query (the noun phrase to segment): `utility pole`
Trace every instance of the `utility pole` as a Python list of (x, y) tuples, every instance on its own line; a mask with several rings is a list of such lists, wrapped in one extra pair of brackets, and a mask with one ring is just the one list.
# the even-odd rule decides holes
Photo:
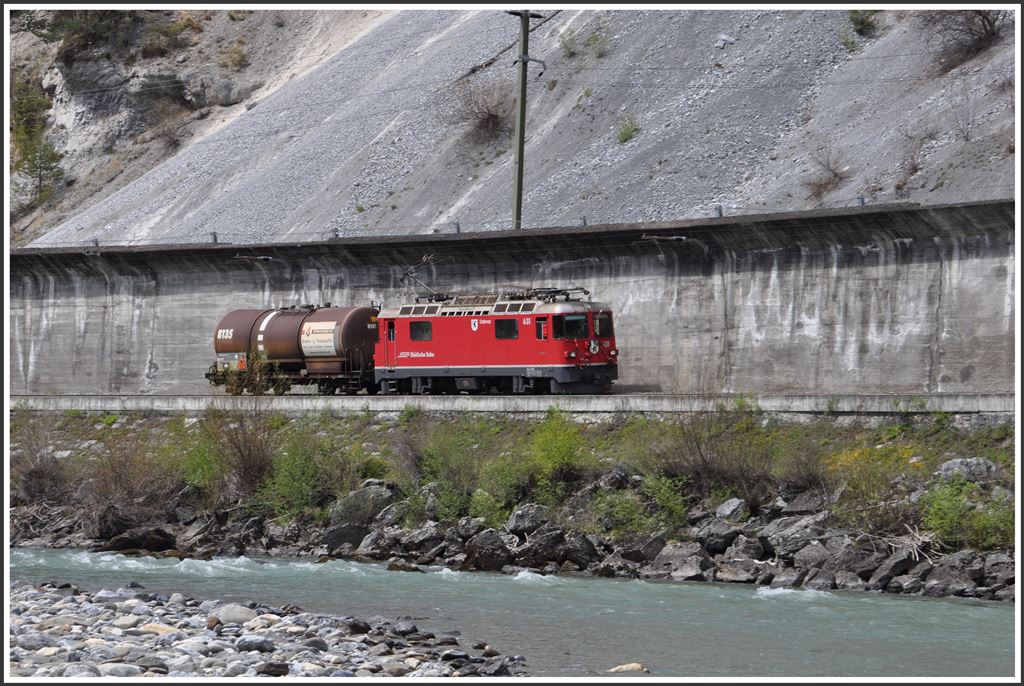
[(543, 15), (524, 10), (519, 11), (505, 11), (510, 14), (519, 16), (521, 32), (520, 43), (520, 54), (516, 61), (519, 65), (518, 74), (518, 82), (519, 88), (517, 113), (515, 129), (515, 151), (514, 155), (515, 167), (514, 196), (513, 228), (517, 230), (521, 228), (522, 204), (522, 186), (524, 162), (525, 124), (526, 111), (527, 69), (530, 60), (528, 52), (529, 38), (529, 18), (543, 18)]

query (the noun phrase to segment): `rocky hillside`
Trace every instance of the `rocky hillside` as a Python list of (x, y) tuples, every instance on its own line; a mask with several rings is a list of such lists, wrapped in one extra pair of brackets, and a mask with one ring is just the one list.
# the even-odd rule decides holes
[[(501, 11), (351, 12), (272, 11), (166, 14), (137, 21), (126, 52), (100, 45), (84, 48), (70, 64), (25, 30), (12, 35), (13, 65), (40, 76), (53, 104), (45, 136), (65, 155), (55, 197), (14, 221), (15, 236), (34, 236), (38, 245), (172, 241), (220, 241), (313, 240), (332, 235), (450, 232), (509, 228), (513, 167), (511, 148), (518, 21)], [(1012, 197), (1015, 165), (1014, 17), (966, 47), (957, 27), (904, 10), (852, 15), (848, 11), (561, 11), (532, 20), (529, 71), (523, 226), (662, 220), (728, 214), (901, 201), (936, 203)], [(145, 51), (145, 41), (166, 33), (167, 47)]]

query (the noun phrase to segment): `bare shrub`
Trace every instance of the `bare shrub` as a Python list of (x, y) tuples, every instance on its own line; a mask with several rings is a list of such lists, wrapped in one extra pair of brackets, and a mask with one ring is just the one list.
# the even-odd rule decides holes
[(835, 153), (828, 146), (809, 156), (811, 160), (819, 170), (813, 177), (802, 182), (803, 186), (808, 190), (809, 196), (819, 200), (827, 193), (837, 188), (847, 176), (848, 167), (842, 165)]
[(515, 102), (511, 89), (508, 85), (490, 82), (463, 80), (452, 87), (447, 109), (441, 116), (448, 124), (466, 128), (472, 138), (480, 142), (489, 142), (510, 134)]
[(950, 100), (949, 112), (950, 122), (957, 137), (967, 142), (973, 138), (976, 121), (976, 113), (973, 98), (969, 84), (966, 79), (958, 79), (957, 84), (952, 87), (953, 94)]
[(903, 154), (897, 170), (897, 179), (894, 185), (897, 197), (909, 197), (909, 191), (906, 187), (911, 177), (919, 172), (922, 167), (922, 151), (925, 144), (935, 139), (937, 135), (936, 131), (928, 126), (924, 126), (915, 132), (907, 129), (900, 130), (903, 141)]
[(66, 467), (53, 453), (51, 442), (51, 427), (27, 410), (16, 410), (10, 424), (11, 439), (10, 466), (10, 479), (12, 504), (30, 503), (61, 498), (66, 492), (68, 484), (68, 475)]
[(272, 414), (265, 411), (254, 398), (251, 408), (244, 411), (225, 411), (211, 408), (206, 411), (200, 421), (201, 434), (214, 446), (228, 468), (229, 487), (239, 495), (246, 496), (256, 492), (273, 467), (273, 460), (279, 422)]
[(150, 111), (150, 119), (153, 123), (152, 128), (153, 139), (160, 141), (169, 149), (174, 149), (180, 146), (182, 139), (181, 122), (190, 110), (177, 100), (170, 98), (161, 98), (155, 102)]
[(662, 464), (663, 474), (668, 477), (683, 477), (706, 498), (716, 494), (727, 494), (742, 498), (753, 509), (773, 497), (776, 485), (772, 470), (774, 459), (772, 449), (764, 434), (756, 429), (757, 409), (740, 404), (733, 408), (720, 407), (714, 410), (693, 413), (680, 427), (679, 453), (675, 464)]
[(952, 70), (999, 41), (1013, 22), (1013, 14), (1007, 10), (935, 10), (919, 13), (919, 20), (931, 34), (933, 41), (938, 47), (937, 60), (945, 73)]
[[(146, 432), (127, 426), (120, 429), (107, 428), (99, 452), (83, 464), (80, 486), (76, 495), (81, 505), (81, 520), (87, 529), (102, 537), (111, 535), (141, 522), (163, 509), (181, 484), (180, 476), (159, 458), (159, 450), (146, 439)], [(120, 526), (112, 526), (112, 520), (123, 522)]]

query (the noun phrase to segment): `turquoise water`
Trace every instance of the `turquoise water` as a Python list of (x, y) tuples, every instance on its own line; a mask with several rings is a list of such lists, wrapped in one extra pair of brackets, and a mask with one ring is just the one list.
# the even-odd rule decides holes
[(735, 584), (669, 583), (544, 576), (524, 572), (515, 576), (435, 570), (424, 574), (386, 571), (383, 566), (337, 561), (322, 564), (296, 559), (223, 558), (210, 561), (138, 558), (70, 550), (12, 549), (10, 556), (11, 580), (75, 582), (84, 589), (115, 588), (136, 580), (150, 591), (179, 591), (196, 597), (296, 605), (313, 612), (386, 617), (411, 616), (419, 627), (439, 633), (458, 629), (470, 641), (484, 640), (503, 653), (524, 655), (528, 671), (535, 676), (607, 676), (605, 670), (626, 662), (643, 662), (654, 676), (829, 676), (842, 677), (893, 676), (1012, 676), (1014, 672), (1014, 604), (955, 599), (930, 599), (879, 594), (777, 589)]

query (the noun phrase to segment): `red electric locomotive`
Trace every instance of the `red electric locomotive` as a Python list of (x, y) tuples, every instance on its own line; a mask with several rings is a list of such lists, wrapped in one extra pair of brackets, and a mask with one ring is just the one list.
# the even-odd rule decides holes
[(495, 391), (502, 393), (597, 393), (609, 391), (617, 375), (617, 349), (614, 336), (612, 311), (607, 304), (573, 298), (573, 293), (589, 294), (583, 289), (533, 289), (495, 294), (444, 296), (420, 299), (414, 304), (380, 310), (378, 318), (378, 339), (374, 350), (375, 376), (382, 393), (477, 393)]
[(342, 308), (308, 306), (266, 310), (237, 310), (226, 314), (213, 334), (217, 359), (205, 376), (214, 386), (224, 385), (229, 393), (285, 393), (294, 385), (315, 385), (319, 394), (368, 392), (429, 394), (434, 393), (606, 393), (617, 376), (617, 357), (612, 312), (608, 304), (582, 300), (585, 289), (538, 288), (511, 292), (451, 296), (436, 294), (416, 298), (414, 303), (380, 310), (368, 307)]

